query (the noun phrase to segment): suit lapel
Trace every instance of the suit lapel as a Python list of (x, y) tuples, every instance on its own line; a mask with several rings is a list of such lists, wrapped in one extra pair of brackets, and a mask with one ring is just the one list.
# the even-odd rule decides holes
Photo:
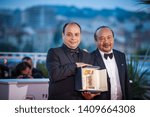
[[(93, 61), (96, 62), (96, 65), (98, 65), (100, 67), (100, 69), (106, 69), (106, 67), (102, 58), (102, 57), (98, 49), (95, 51), (95, 57), (96, 59)], [(107, 82), (108, 82), (108, 94), (107, 93), (105, 94), (106, 95), (106, 98), (110, 99), (111, 97), (110, 95), (111, 95), (111, 84), (110, 84), (110, 79), (108, 73), (107, 73)], [(107, 94), (107, 95), (106, 94)]]
[(81, 62), (86, 61), (82, 59), (84, 58), (85, 59), (87, 57), (83, 57), (82, 50), (79, 49), (79, 62)]
[(63, 49), (64, 53), (67, 57), (70, 62), (70, 63), (74, 63), (74, 61), (71, 55), (68, 51), (63, 45), (62, 47), (62, 51)]
[(100, 53), (98, 49), (94, 52), (96, 53), (96, 57), (95, 61), (97, 62), (100, 67), (100, 69), (106, 69), (104, 62)]

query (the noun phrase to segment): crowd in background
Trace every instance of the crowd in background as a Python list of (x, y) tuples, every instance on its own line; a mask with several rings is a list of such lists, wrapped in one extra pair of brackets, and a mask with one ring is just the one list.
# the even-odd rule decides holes
[(12, 68), (11, 68), (7, 65), (7, 61), (8, 62), (6, 58), (2, 61), (4, 62), (0, 64), (0, 79), (13, 79), (11, 78), (16, 79), (14, 78), (20, 79), (27, 78), (31, 79), (36, 78), (44, 78), (44, 76), (42, 72), (43, 71), (41, 71), (38, 69), (33, 67), (32, 59), (29, 57), (26, 57), (22, 58), (22, 61)]

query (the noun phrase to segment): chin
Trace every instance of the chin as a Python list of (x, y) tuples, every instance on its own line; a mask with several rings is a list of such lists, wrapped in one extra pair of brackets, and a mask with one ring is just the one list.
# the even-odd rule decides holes
[(71, 46), (73, 49), (75, 49), (79, 46), (76, 45)]
[(74, 47), (72, 48), (75, 49), (78, 47), (76, 46)]
[(102, 50), (105, 52), (110, 52), (112, 50), (108, 49), (110, 50)]
[(71, 49), (76, 49), (78, 47), (74, 46), (70, 46)]

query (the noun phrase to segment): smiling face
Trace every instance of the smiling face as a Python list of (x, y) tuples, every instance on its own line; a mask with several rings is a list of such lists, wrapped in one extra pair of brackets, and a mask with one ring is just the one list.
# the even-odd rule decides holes
[(68, 24), (65, 28), (64, 33), (62, 33), (63, 40), (65, 45), (69, 48), (73, 49), (77, 48), (80, 43), (80, 38), (81, 32), (79, 26), (75, 24)]
[(108, 28), (101, 28), (103, 29), (99, 29), (96, 33), (96, 42), (97, 48), (104, 52), (106, 52), (106, 53), (111, 51), (113, 49), (114, 43), (114, 39), (112, 31)]

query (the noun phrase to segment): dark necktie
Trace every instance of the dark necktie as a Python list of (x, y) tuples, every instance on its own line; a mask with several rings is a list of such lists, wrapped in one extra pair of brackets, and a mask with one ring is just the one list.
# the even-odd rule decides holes
[(70, 49), (71, 54), (75, 62), (78, 62), (78, 57), (79, 49), (78, 48), (76, 49)]
[(108, 53), (110, 54), (104, 54), (104, 58), (107, 59), (109, 57), (111, 60), (113, 57), (113, 53)]

